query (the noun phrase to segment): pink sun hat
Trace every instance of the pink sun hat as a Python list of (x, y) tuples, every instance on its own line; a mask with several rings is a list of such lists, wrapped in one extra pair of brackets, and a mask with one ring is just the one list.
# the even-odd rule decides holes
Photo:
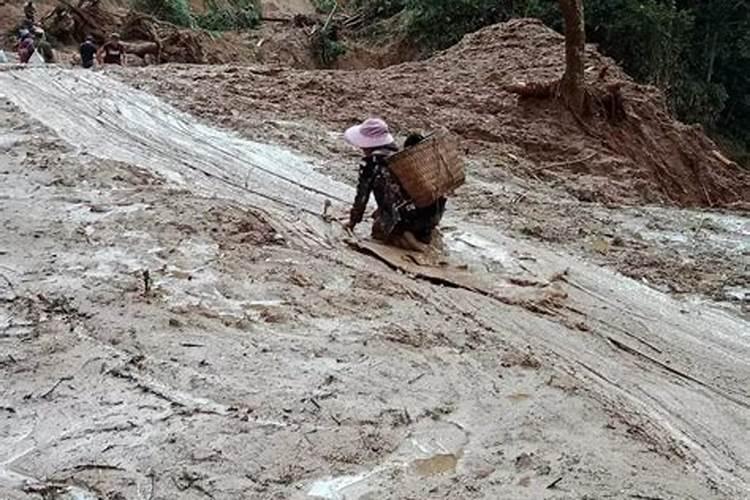
[(379, 147), (388, 145), (394, 142), (394, 137), (390, 134), (388, 125), (384, 120), (377, 118), (369, 118), (359, 125), (351, 127), (345, 131), (344, 137), (347, 142), (357, 147), (366, 149)]

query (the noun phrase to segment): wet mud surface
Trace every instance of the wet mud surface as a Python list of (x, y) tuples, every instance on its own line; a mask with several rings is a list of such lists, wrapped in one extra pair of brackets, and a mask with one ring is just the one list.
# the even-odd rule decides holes
[[(341, 212), (353, 193), (344, 168), (326, 170), (322, 159), (253, 141), (197, 122), (161, 101), (99, 75), (58, 70), (33, 74), (34, 101), (18, 90), (15, 79), (32, 72), (0, 72), (0, 108), (2, 171), (0, 270), (0, 378), (7, 381), (0, 395), (0, 497), (5, 498), (632, 498), (742, 498), (750, 483), (750, 449), (742, 437), (750, 428), (748, 323), (735, 312), (697, 301), (679, 299), (597, 265), (541, 237), (516, 238), (489, 218), (474, 217), (461, 197), (442, 234), (451, 265), (465, 265), (465, 282), (439, 284), (347, 245), (342, 229), (318, 216), (326, 198)], [(636, 232), (659, 231), (609, 208), (596, 206)], [(700, 234), (720, 234), (722, 219), (701, 226)]]
[[(512, 98), (487, 86), (485, 90), (503, 102), (497, 123), (488, 121), (485, 105), (467, 98), (464, 79), (492, 77), (477, 71), (458, 71), (451, 60), (464, 57), (479, 65), (475, 52), (478, 42), (469, 41), (434, 60), (377, 72), (308, 72), (269, 67), (177, 67), (120, 71), (112, 75), (165, 98), (173, 104), (218, 126), (231, 128), (250, 140), (262, 140), (285, 146), (313, 158), (317, 171), (352, 186), (356, 179), (357, 154), (340, 139), (343, 128), (372, 113), (382, 114), (402, 136), (408, 131), (447, 124), (462, 137), (467, 150), (469, 181), (451, 201), (450, 213), (461, 212), (463, 219), (482, 220), (517, 238), (533, 240), (612, 268), (659, 290), (685, 297), (723, 302), (747, 316), (750, 302), (750, 219), (741, 203), (731, 208), (679, 208), (657, 193), (662, 188), (656, 179), (643, 179), (618, 163), (615, 152), (595, 160), (588, 150), (562, 150), (560, 144), (591, 144), (592, 137), (577, 137), (582, 132), (559, 121), (565, 110), (538, 121), (534, 111), (517, 110)], [(518, 70), (519, 58), (508, 57), (507, 75), (520, 74), (532, 78), (552, 78), (555, 42), (542, 37), (535, 42), (546, 48), (547, 65)], [(433, 92), (442, 97), (438, 104), (422, 96), (437, 78), (447, 86)], [(692, 141), (685, 126), (671, 122), (677, 128), (666, 135)], [(644, 117), (644, 125), (669, 123), (667, 117)], [(493, 130), (498, 140), (465, 131), (469, 129)], [(740, 177), (729, 183), (741, 190), (749, 181)], [(505, 36), (510, 52), (519, 48), (511, 43), (519, 34)], [(675, 169), (672, 174), (700, 186)], [(533, 154), (520, 145), (536, 143)], [(417, 109), (419, 102), (431, 103), (429, 108)], [(485, 89), (485, 85), (474, 82), (471, 88)], [(710, 168), (726, 172), (726, 166), (716, 166)], [(503, 35), (490, 31), (484, 38)], [(647, 101), (657, 97), (632, 96)], [(484, 68), (497, 67), (488, 61)], [(656, 108), (642, 104), (652, 113)], [(497, 56), (491, 50), (486, 59)]]
[[(518, 19), (479, 30), (449, 49), (423, 61), (406, 63), (379, 70), (353, 71), (301, 71), (278, 65), (262, 67), (220, 66), (199, 68), (174, 65), (169, 72), (160, 68), (129, 72), (125, 79), (156, 94), (176, 95), (193, 114), (241, 126), (258, 119), (299, 121), (310, 120), (326, 125), (329, 130), (341, 130), (371, 114), (383, 115), (398, 133), (444, 127), (458, 135), (469, 152), (487, 159), (497, 171), (559, 184), (559, 190), (580, 201), (607, 203), (662, 203), (670, 205), (749, 209), (750, 174), (721, 155), (719, 149), (700, 129), (674, 121), (666, 108), (664, 96), (655, 88), (636, 84), (611, 60), (597, 53), (593, 45), (586, 49), (586, 82), (595, 88), (619, 85), (625, 105), (625, 117), (618, 121), (598, 115), (588, 118), (588, 124), (574, 118), (561, 103), (553, 99), (519, 99), (506, 88), (520, 82), (551, 82), (561, 77), (564, 69), (564, 38), (536, 20)], [(271, 122), (264, 127), (249, 127), (248, 134), (273, 129)]]

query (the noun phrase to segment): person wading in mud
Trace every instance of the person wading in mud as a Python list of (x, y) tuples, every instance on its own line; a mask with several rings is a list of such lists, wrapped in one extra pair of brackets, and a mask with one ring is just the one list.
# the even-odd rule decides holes
[(80, 45), (79, 50), (80, 55), (81, 59), (81, 63), (83, 68), (90, 68), (94, 66), (94, 62), (97, 51), (97, 48), (93, 40), (93, 35), (87, 35), (84, 42)]
[(36, 28), (34, 31), (36, 50), (43, 58), (45, 63), (55, 63), (56, 61), (54, 50), (49, 42), (46, 37), (44, 30), (40, 28)]
[(30, 32), (26, 29), (22, 29), (19, 35), (19, 39), (17, 43), (17, 53), (19, 61), (20, 62), (25, 64), (28, 63), (35, 50), (33, 38)]
[[(426, 251), (431, 240), (433, 231), (440, 221), (445, 205), (445, 199), (426, 209), (417, 209), (388, 166), (388, 158), (399, 150), (385, 120), (370, 118), (361, 124), (350, 128), (344, 134), (346, 141), (363, 150), (364, 156), (360, 166), (356, 197), (350, 212), (347, 228), (351, 230), (362, 221), (371, 193), (374, 195), (378, 207), (373, 217), (372, 234), (373, 238), (411, 250)], [(414, 145), (422, 140), (421, 136), (414, 135), (409, 138), (408, 145)]]
[(97, 54), (97, 59), (100, 65), (103, 64), (109, 64), (124, 65), (124, 59), (125, 49), (123, 45), (120, 41), (120, 37), (118, 33), (112, 33), (109, 41), (102, 45)]

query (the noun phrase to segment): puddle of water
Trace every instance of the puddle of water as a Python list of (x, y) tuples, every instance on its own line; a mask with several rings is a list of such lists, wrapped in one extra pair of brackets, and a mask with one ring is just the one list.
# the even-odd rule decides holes
[(311, 497), (329, 500), (349, 500), (369, 498), (378, 498), (379, 485), (388, 483), (387, 473), (397, 470), (403, 470), (420, 477), (427, 477), (442, 474), (455, 473), (468, 440), (467, 434), (458, 425), (447, 422), (428, 422), (423, 428), (412, 433), (391, 456), (374, 468), (359, 474), (325, 478), (314, 482), (306, 494)]
[(345, 292), (351, 289), (352, 283), (352, 279), (346, 276), (339, 276), (333, 275), (329, 280), (325, 282), (324, 287), (327, 290), (341, 292)]
[(91, 277), (108, 279), (118, 274), (130, 274), (151, 267), (142, 259), (131, 254), (125, 250), (114, 247), (104, 247), (96, 250), (93, 257), (95, 267), (87, 271), (86, 274)]
[(60, 493), (53, 496), (53, 500), (99, 500), (99, 497), (95, 494), (89, 491), (76, 486), (70, 486), (64, 491)]
[(483, 269), (490, 273), (517, 274), (522, 272), (522, 266), (520, 266), (517, 258), (513, 256), (509, 250), (500, 244), (477, 234), (458, 230), (446, 230), (443, 234), (443, 242), (449, 256), (455, 256), (456, 260), (471, 268)]
[(256, 307), (264, 308), (266, 307), (279, 306), (285, 303), (281, 300), (256, 300), (252, 301), (246, 302), (246, 306), (251, 308)]
[(508, 267), (512, 265), (514, 261), (513, 257), (504, 249), (500, 247), (496, 244), (477, 235), (460, 231), (455, 231), (444, 234), (443, 238), (446, 245), (450, 251), (462, 254), (473, 254), (490, 261), (500, 264), (504, 267)]
[(413, 462), (413, 467), (416, 473), (421, 476), (431, 476), (449, 472), (455, 472), (459, 457), (453, 454), (439, 454), (432, 457), (424, 459), (415, 459)]
[(366, 487), (360, 491), (356, 491), (358, 486), (362, 487), (363, 483), (366, 479), (379, 471), (374, 469), (373, 471), (355, 475), (332, 477), (316, 481), (308, 491), (308, 495), (314, 498), (329, 500), (334, 500), (355, 499), (367, 493)]
[(742, 302), (750, 302), (750, 288), (746, 288), (737, 286), (733, 286), (731, 287), (725, 287), (723, 291), (726, 298)]
[(668, 218), (670, 223), (665, 222), (655, 228), (649, 226), (639, 219), (625, 219), (622, 223), (623, 228), (638, 234), (647, 241), (655, 241), (685, 245), (692, 245), (696, 240), (712, 244), (736, 254), (750, 249), (750, 219), (739, 215), (701, 212), (686, 210), (665, 209), (652, 209), (648, 211), (658, 217)]

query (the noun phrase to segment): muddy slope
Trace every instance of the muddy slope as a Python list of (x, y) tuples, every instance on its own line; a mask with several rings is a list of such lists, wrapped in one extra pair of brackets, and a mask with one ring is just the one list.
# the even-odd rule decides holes
[[(279, 70), (267, 71), (250, 68), (176, 68), (172, 73), (149, 70), (129, 77), (161, 94), (186, 95), (189, 88), (202, 89), (182, 105), (198, 114), (223, 119), (234, 114), (239, 123), (243, 114), (269, 113), (277, 118), (314, 119), (339, 130), (368, 114), (384, 115), (398, 131), (446, 126), (463, 138), (472, 152), (492, 156), (500, 169), (564, 184), (571, 193), (583, 193), (585, 201), (657, 202), (689, 206), (745, 206), (750, 199), (750, 174), (722, 158), (717, 146), (698, 129), (672, 120), (658, 90), (632, 83), (612, 61), (587, 48), (587, 75), (594, 81), (606, 66), (606, 74), (598, 85), (622, 80), (628, 118), (619, 124), (596, 118), (583, 128), (564, 108), (551, 101), (521, 100), (503, 90), (505, 85), (519, 81), (548, 81), (559, 77), (563, 70), (563, 37), (534, 20), (515, 20), (470, 34), (459, 45), (426, 61), (399, 65), (382, 70), (335, 72)], [(518, 156), (533, 161), (532, 167), (518, 165)]]
[[(743, 498), (750, 485), (750, 449), (743, 437), (750, 428), (746, 387), (749, 381), (747, 322), (706, 305), (684, 303), (562, 253), (502, 236), (492, 227), (458, 221), (446, 233), (449, 249), (469, 264), (469, 272), (494, 284), (487, 294), (415, 280), (343, 245), (341, 231), (311, 213), (333, 195), (349, 199), (352, 190), (314, 173), (304, 158), (202, 125), (155, 98), (89, 72), (35, 69), (0, 73), (0, 93), (9, 97), (1, 108), (5, 186), (0, 222), (10, 236), (3, 241), (0, 378), (12, 381), (2, 398), (0, 497), (51, 498), (74, 486), (112, 498), (332, 498), (368, 495), (378, 498), (580, 498), (584, 497)], [(34, 91), (15, 85), (22, 77)]]

